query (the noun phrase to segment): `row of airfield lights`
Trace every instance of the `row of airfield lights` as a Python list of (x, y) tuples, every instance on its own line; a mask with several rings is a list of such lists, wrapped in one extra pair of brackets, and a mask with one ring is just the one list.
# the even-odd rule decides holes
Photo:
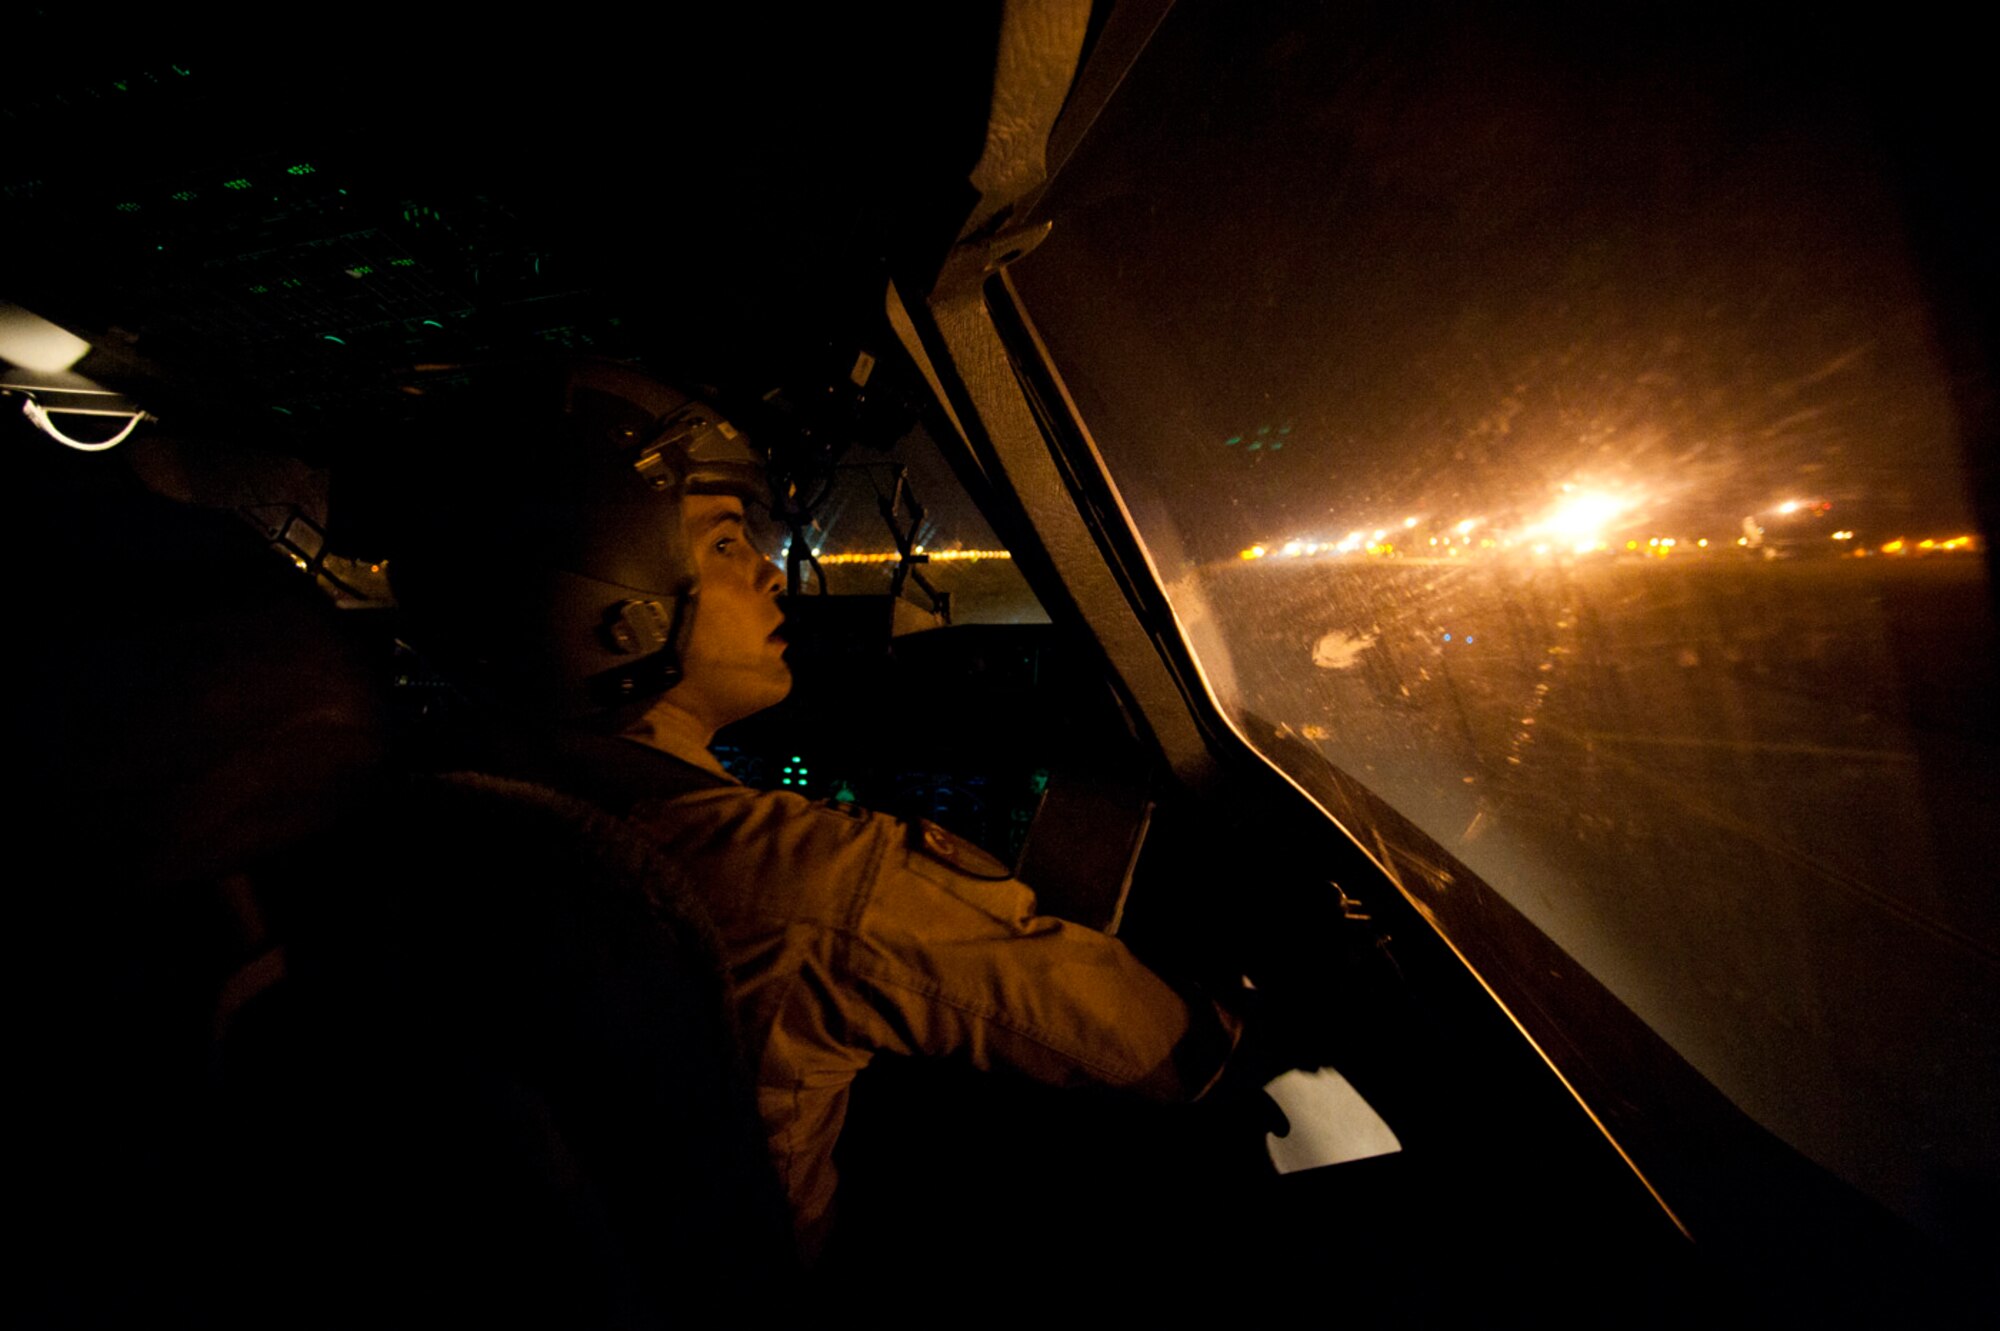
[[(1601, 530), (1633, 504), (1585, 491), (1560, 502), (1548, 517), (1515, 535), (1500, 535), (1487, 528), (1484, 518), (1464, 519), (1446, 528), (1420, 531), (1422, 516), (1405, 517), (1397, 526), (1352, 530), (1338, 541), (1290, 540), (1278, 545), (1254, 544), (1239, 551), (1241, 561), (1360, 555), (1379, 558), (1448, 558), (1521, 549), (1538, 556), (1616, 554), (1663, 558), (1690, 551), (1760, 547), (1765, 533), (1758, 516), (1824, 515), (1834, 507), (1829, 501), (1787, 499), (1763, 513), (1744, 517), (1741, 536), (1725, 539), (1654, 536), (1616, 541)], [(1976, 551), (1980, 541), (1971, 534), (1913, 540), (1901, 536), (1874, 547), (1856, 543), (1856, 531), (1842, 528), (1828, 536), (1852, 557), (1885, 556)]]
[[(923, 544), (913, 546), (913, 554), (926, 556), (930, 562), (978, 562), (986, 560), (1012, 560), (1011, 552), (1004, 549), (964, 549), (930, 550)], [(821, 564), (834, 565), (863, 564), (882, 564), (898, 562), (904, 557), (896, 551), (880, 552), (855, 552), (824, 554), (821, 548), (815, 547), (811, 553)], [(789, 545), (780, 550), (779, 558), (789, 555)]]

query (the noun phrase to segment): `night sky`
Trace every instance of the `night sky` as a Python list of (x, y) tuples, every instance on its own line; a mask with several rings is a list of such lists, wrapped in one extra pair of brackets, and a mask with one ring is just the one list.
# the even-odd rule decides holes
[(1016, 276), (1100, 443), (1142, 514), (1169, 515), (1191, 554), (1214, 558), (1251, 539), (1324, 538), (1421, 514), (1429, 521), (1527, 524), (1568, 484), (1619, 494), (1631, 528), (1734, 536), (1741, 519), (1788, 498), (1824, 499), (1865, 537), (1966, 530), (1962, 442), (1901, 200), (1897, 134), (1908, 134), (1902, 68), (1856, 33), (1802, 32), (1670, 16), (1510, 15), (1306, 5), (1261, 7), (1249, 24), (1236, 6), (1180, 5), (1045, 204), (1056, 230)]

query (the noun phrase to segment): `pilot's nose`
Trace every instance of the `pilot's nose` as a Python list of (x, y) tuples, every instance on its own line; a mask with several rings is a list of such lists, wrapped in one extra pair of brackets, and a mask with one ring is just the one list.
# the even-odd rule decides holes
[(784, 572), (769, 556), (763, 556), (758, 574), (760, 589), (775, 596), (783, 593), (786, 585)]

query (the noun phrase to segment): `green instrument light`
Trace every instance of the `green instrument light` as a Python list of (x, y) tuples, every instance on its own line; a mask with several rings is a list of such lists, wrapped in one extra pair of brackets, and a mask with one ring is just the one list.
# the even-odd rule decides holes
[(1249, 446), (1249, 451), (1256, 451), (1262, 449), (1263, 445), (1262, 440), (1253, 440)]
[(303, 176), (317, 173), (316, 169), (311, 163), (298, 163), (286, 168), (287, 174), (294, 176)]
[(170, 66), (176, 75), (184, 77), (191, 75), (190, 70), (176, 64)]
[(259, 283), (250, 287), (249, 290), (252, 294), (267, 294), (270, 288), (267, 284)]
[(171, 198), (177, 201), (191, 201), (197, 197), (196, 192), (190, 189), (184, 189), (173, 194)]
[(128, 82), (120, 80), (121, 81), (114, 81), (113, 85), (116, 90), (120, 92), (124, 92), (129, 90), (129, 86)]
[(290, 416), (295, 414), (288, 409), (280, 406), (274, 406), (273, 411)]
[(141, 206), (139, 203), (131, 201), (117, 203), (116, 208), (119, 212), (134, 213), (140, 210)]
[(408, 267), (415, 266), (416, 260), (406, 257), (400, 257), (390, 261), (392, 266)]
[(1239, 434), (1230, 436), (1225, 442), (1225, 446), (1232, 446), (1242, 442), (1242, 436)]
[(1038, 794), (1046, 793), (1050, 780), (1051, 774), (1049, 769), (1038, 769), (1030, 775), (1029, 783), (1032, 792)]
[(323, 339), (343, 346), (346, 345), (344, 339), (331, 334), (323, 335)]
[(232, 190), (244, 190), (251, 187), (251, 183), (247, 178), (239, 177), (223, 182), (224, 188)]
[(441, 322), (434, 320), (426, 319), (422, 321), (423, 326), (438, 328), (443, 328), (444, 326)]

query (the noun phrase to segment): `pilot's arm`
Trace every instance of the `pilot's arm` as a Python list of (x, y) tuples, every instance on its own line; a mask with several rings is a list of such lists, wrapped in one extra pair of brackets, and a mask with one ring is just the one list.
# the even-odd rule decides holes
[(1109, 936), (1037, 913), (1034, 895), (996, 860), (938, 828), (731, 784), (636, 809), (635, 819), (686, 868), (718, 924), (734, 978), (740, 1027), (757, 1071), (759, 1108), (805, 1251), (816, 1249), (836, 1188), (832, 1156), (853, 1077), (879, 1053), (961, 1058), (980, 1068), (1009, 1068), (1048, 1084), (1117, 1086), (1156, 1099), (1194, 1098), (1214, 1082), (1236, 1041), (1236, 1026), (1209, 1002), (1190, 1002)]
[(1140, 962), (1121, 942), (1100, 932), (1039, 913), (1034, 892), (989, 855), (931, 823), (902, 829), (901, 845), (888, 847), (852, 934), (842, 940), (835, 964), (849, 979), (844, 1016), (881, 1050), (961, 1057), (981, 1068), (1008, 1068), (1053, 1085), (1095, 1084), (1128, 1089), (1160, 1101), (1195, 1098), (1214, 1082), (1234, 1043), (1237, 1028), (1225, 1014), (1204, 1000), (1189, 1000)]

